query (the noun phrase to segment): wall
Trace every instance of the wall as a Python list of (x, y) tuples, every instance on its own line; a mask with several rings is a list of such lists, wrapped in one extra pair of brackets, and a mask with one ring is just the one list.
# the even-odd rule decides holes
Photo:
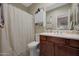
[[(69, 10), (71, 10), (72, 5), (70, 4), (63, 6), (52, 10), (47, 12), (46, 15), (46, 21), (49, 22), (50, 21), (52, 25), (51, 24), (52, 29), (56, 29), (57, 27), (57, 21), (56, 16), (60, 14), (60, 15), (66, 13), (64, 14), (68, 13)], [(47, 28), (49, 26), (48, 24)], [(51, 16), (51, 20), (50, 18)]]

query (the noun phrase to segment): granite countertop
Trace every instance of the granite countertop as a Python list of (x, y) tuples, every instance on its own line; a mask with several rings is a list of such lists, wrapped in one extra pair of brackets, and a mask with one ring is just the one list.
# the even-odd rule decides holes
[(64, 38), (70, 39), (79, 40), (79, 35), (77, 34), (73, 34), (61, 33), (51, 33), (43, 32), (45, 33), (40, 33), (40, 35), (51, 36), (59, 37)]

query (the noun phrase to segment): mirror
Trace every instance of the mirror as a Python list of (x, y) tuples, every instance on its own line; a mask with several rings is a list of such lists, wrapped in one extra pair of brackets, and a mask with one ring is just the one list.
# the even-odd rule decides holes
[(61, 6), (46, 12), (46, 29), (49, 30), (49, 29), (52, 30), (70, 30), (72, 27), (71, 28), (72, 24), (72, 15), (71, 17), (72, 13), (72, 4), (67, 4), (63, 6)]
[(74, 30), (75, 30), (79, 31), (79, 4), (77, 4), (75, 5), (76, 9), (75, 7), (76, 11), (75, 9), (76, 13), (75, 17), (76, 17), (75, 21)]

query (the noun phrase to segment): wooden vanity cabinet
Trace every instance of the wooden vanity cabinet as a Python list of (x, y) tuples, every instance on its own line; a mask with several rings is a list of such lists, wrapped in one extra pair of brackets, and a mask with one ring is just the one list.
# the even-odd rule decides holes
[(79, 56), (79, 40), (68, 39), (64, 38), (56, 37), (48, 36), (40, 35), (40, 55), (43, 56)]
[[(43, 56), (47, 56), (54, 55), (54, 47), (52, 46), (54, 46), (52, 42), (49, 42), (47, 41), (45, 36), (41, 36), (40, 41), (40, 55)], [(44, 41), (43, 39), (44, 37)]]

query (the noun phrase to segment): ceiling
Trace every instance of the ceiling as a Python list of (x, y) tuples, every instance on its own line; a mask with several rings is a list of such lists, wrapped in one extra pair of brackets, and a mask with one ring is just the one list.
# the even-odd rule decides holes
[(22, 3), (25, 7), (28, 7), (33, 4), (31, 3)]

